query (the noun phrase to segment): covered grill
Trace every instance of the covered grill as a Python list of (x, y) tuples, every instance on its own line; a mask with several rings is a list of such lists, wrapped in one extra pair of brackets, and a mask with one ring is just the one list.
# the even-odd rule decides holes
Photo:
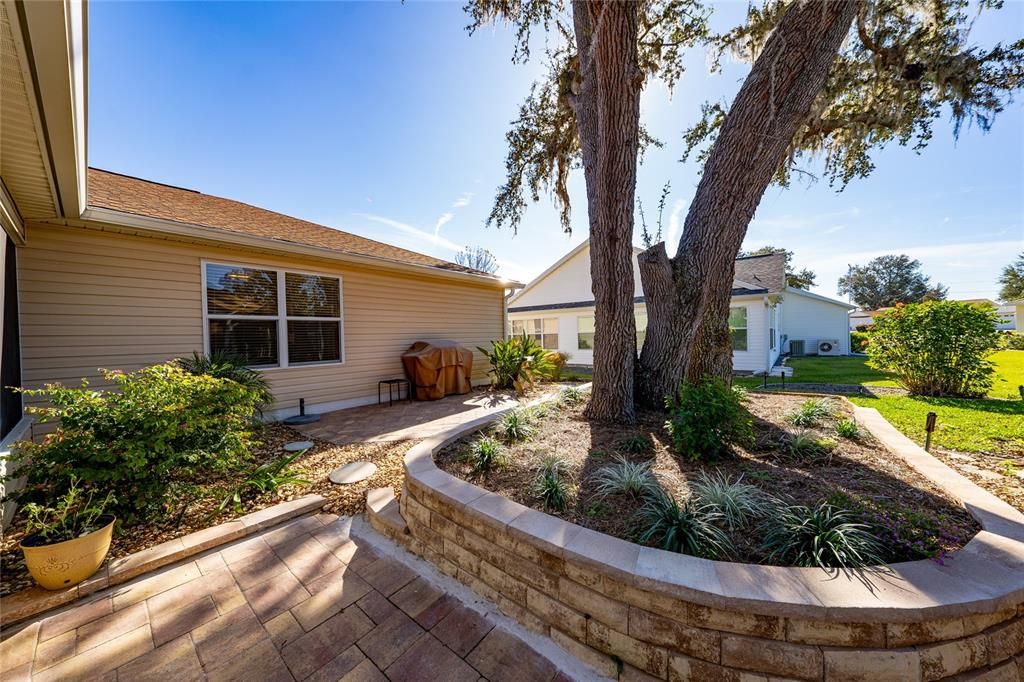
[(473, 355), (471, 351), (450, 340), (440, 340), (428, 342), (416, 342), (401, 356), (406, 375), (415, 389), (414, 393), (417, 400), (436, 400), (451, 394), (465, 394), (471, 390), (470, 378), (472, 373)]

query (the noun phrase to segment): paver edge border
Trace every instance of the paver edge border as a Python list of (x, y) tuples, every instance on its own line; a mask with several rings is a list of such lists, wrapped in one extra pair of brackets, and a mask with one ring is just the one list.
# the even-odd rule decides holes
[(321, 495), (311, 494), (268, 507), (221, 524), (213, 526), (161, 543), (107, 563), (96, 574), (77, 585), (61, 590), (50, 591), (36, 586), (0, 598), (0, 628), (4, 629), (47, 611), (68, 605), (103, 589), (123, 583), (165, 566), (268, 529), (305, 514), (322, 508), (328, 500)]
[[(460, 511), (485, 524), (515, 535), (516, 539), (636, 587), (714, 608), (842, 622), (913, 622), (994, 612), (1024, 606), (1024, 515), (944, 464), (901, 434), (873, 408), (860, 408), (842, 396), (834, 396), (851, 404), (866, 429), (896, 456), (958, 500), (983, 528), (960, 550), (940, 564), (928, 559), (887, 565), (865, 573), (790, 567), (778, 567), (707, 560), (637, 545), (592, 531), (506, 499), (501, 518), (476, 505), (476, 500), (493, 493), (446, 473), (434, 464), (434, 454), (456, 440), (495, 421), (512, 410), (554, 400), (557, 396), (501, 410), (465, 423), (414, 445), (402, 459), (407, 483), (460, 507)], [(530, 529), (536, 527), (539, 520), (544, 528), (543, 537)], [(617, 554), (631, 557), (623, 562), (606, 558)], [(978, 581), (973, 585), (964, 581), (968, 575)]]

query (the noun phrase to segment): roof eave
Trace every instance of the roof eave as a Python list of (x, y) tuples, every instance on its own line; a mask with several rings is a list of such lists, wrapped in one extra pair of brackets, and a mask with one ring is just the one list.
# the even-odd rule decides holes
[(368, 266), (377, 267), (476, 283), (503, 289), (513, 288), (522, 284), (487, 275), (482, 275), (405, 262), (379, 257), (350, 253), (329, 248), (306, 245), (269, 238), (242, 234), (227, 230), (140, 215), (103, 207), (87, 206), (81, 215), (83, 220), (117, 227), (217, 242), (233, 246), (240, 246), (315, 257)]

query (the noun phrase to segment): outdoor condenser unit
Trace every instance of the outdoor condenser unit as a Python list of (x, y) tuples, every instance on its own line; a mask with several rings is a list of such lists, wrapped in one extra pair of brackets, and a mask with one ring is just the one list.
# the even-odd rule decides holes
[(804, 356), (806, 353), (805, 344), (805, 340), (790, 340), (789, 344), (790, 352), (790, 356)]

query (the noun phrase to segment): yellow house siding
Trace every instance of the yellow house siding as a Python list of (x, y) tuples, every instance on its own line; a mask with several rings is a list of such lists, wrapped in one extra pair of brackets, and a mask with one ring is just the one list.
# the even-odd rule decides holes
[[(201, 266), (202, 259), (290, 268), (337, 275), (342, 278), (345, 363), (266, 370), (278, 402), (274, 409), (293, 409), (301, 396), (311, 405), (363, 400), (375, 395), (379, 379), (402, 376), (400, 354), (416, 340), (449, 338), (473, 349), (503, 334), (503, 292), (500, 288), (358, 267), (310, 258), (280, 256), (90, 229), (30, 223), (27, 244), (19, 250), (19, 263), (24, 381), (29, 388), (56, 381), (74, 385), (84, 376), (95, 386), (103, 385), (96, 368), (129, 370), (203, 349)], [(487, 368), (483, 356), (477, 353), (473, 378), (485, 379)]]

